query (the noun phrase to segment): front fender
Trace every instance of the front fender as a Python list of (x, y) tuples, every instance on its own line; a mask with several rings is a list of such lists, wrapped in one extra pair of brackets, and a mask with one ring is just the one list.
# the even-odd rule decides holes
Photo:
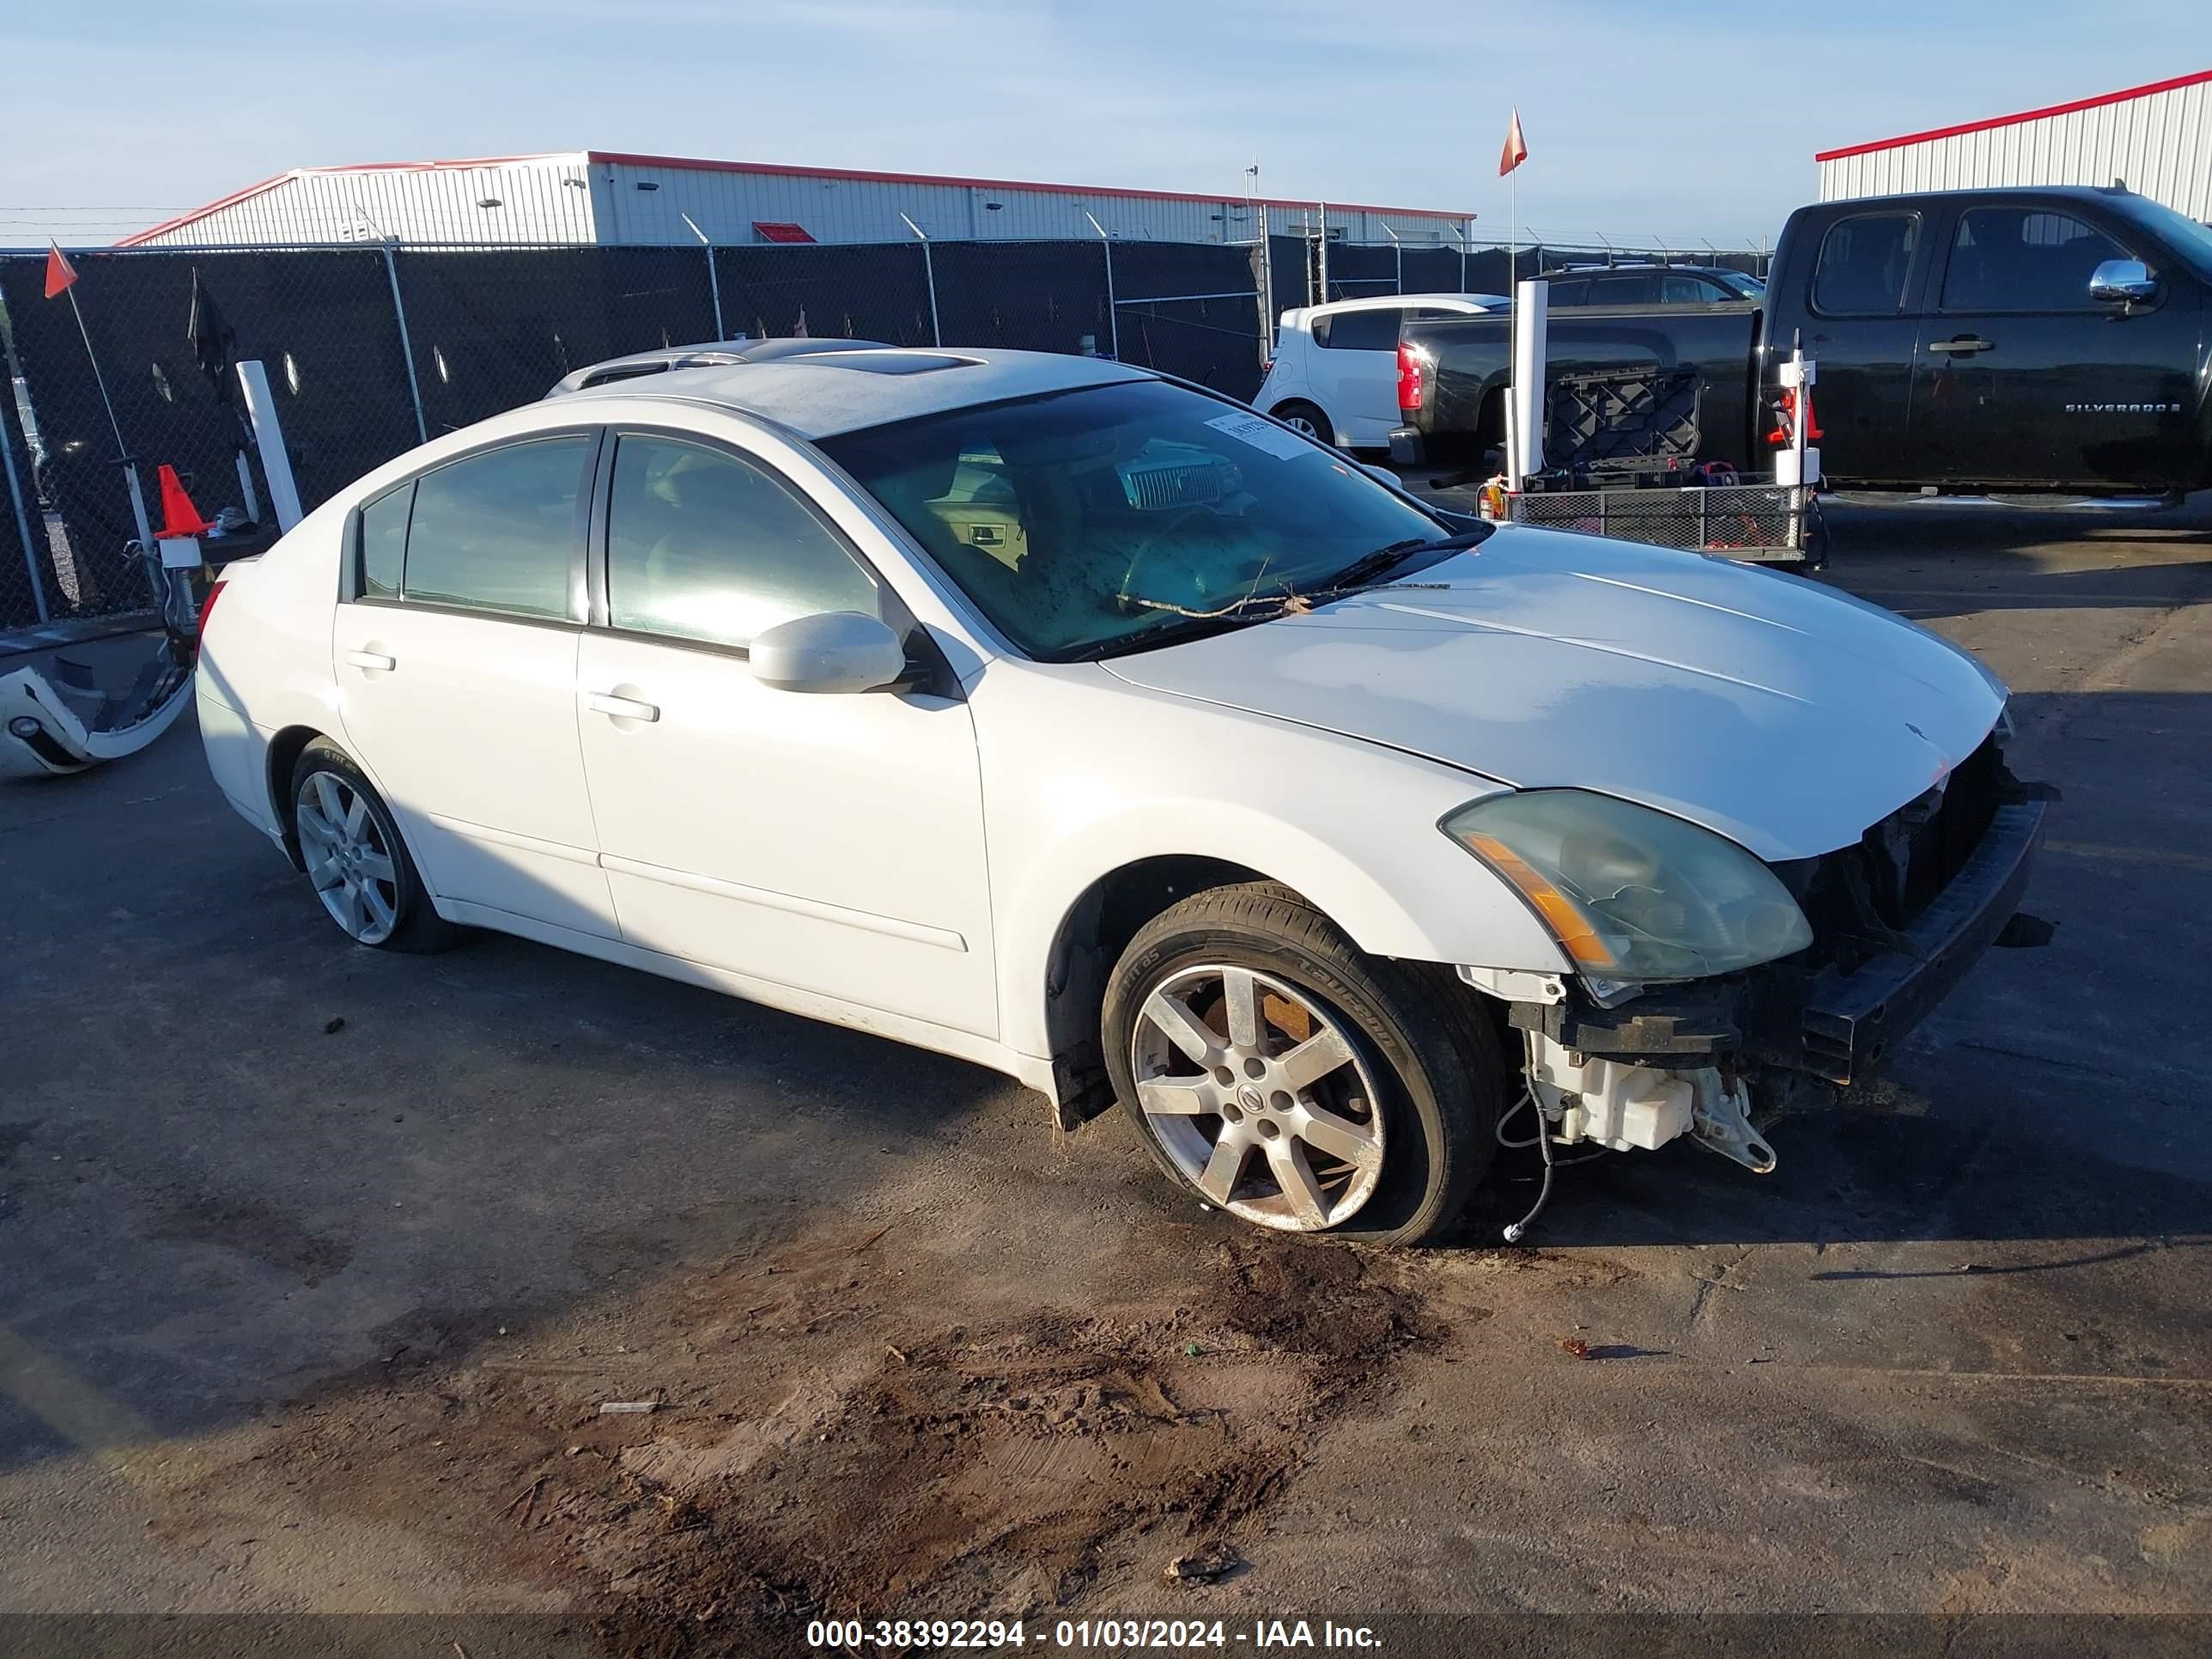
[[(1295, 889), (1372, 955), (1558, 974), (1571, 970), (1556, 942), (1510, 888), (1436, 827), (1445, 814), (1501, 786), (1448, 766), (1334, 733), (1136, 688), (1086, 669), (1001, 673), (998, 665), (977, 688), (974, 705), (983, 750), (1005, 1041), (1021, 1054), (1050, 1055), (1047, 1008), (1054, 951), (1072, 914), (1097, 885), (1135, 863), (1168, 856), (1200, 857), (1241, 866)], [(1101, 721), (1097, 696), (1104, 690), (1123, 716)]]

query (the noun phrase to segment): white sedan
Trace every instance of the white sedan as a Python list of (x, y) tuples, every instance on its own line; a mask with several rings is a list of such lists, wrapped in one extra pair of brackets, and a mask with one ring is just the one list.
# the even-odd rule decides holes
[(359, 945), (418, 951), (491, 927), (969, 1059), (1033, 1085), (1071, 1126), (1118, 1097), (1168, 1176), (1205, 1201), (1267, 1227), (1413, 1243), (1448, 1227), (1501, 1140), (1649, 1149), (1687, 1136), (1760, 1170), (1774, 1157), (1747, 1118), (1753, 1098), (1803, 1077), (1848, 1081), (1948, 989), (2013, 914), (2045, 811), (2002, 764), (2003, 688), (1968, 654), (1887, 613), (1801, 580), (1695, 555), (1444, 518), (1335, 452), (1225, 398), (1127, 365), (1015, 352), (858, 349), (665, 372), (567, 394), (443, 437), (364, 477), (211, 597), (196, 695), (208, 760), (223, 793), (303, 872), (334, 923)]

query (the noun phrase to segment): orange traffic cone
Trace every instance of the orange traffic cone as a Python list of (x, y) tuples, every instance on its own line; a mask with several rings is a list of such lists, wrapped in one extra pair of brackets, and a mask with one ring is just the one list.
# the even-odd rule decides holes
[(162, 464), (158, 470), (163, 520), (162, 527), (156, 532), (156, 540), (198, 536), (214, 528), (212, 523), (201, 519), (172, 465)]

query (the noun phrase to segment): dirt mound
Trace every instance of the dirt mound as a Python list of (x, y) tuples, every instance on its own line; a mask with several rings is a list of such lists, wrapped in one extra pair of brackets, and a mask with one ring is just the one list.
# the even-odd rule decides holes
[[(799, 1651), (808, 1617), (892, 1610), (900, 1617), (1028, 1614), (1079, 1595), (1112, 1547), (1134, 1540), (1161, 1561), (1230, 1532), (1292, 1474), (1324, 1424), (1388, 1386), (1394, 1358), (1411, 1343), (1441, 1336), (1420, 1314), (1419, 1260), (1253, 1234), (1192, 1234), (1152, 1246), (1132, 1279), (1152, 1288), (1089, 1306), (1028, 1304), (999, 1327), (951, 1323), (917, 1336), (919, 1296), (885, 1293), (868, 1237), (734, 1260), (655, 1287), (626, 1316), (634, 1328), (684, 1331), (679, 1352), (562, 1353), (558, 1331), (533, 1332), (524, 1354), (410, 1327), (386, 1378), (354, 1375), (303, 1404), (275, 1457), (309, 1499), (446, 1530), (461, 1547), (556, 1583), (583, 1586), (580, 1606), (614, 1652)], [(973, 1309), (977, 1298), (951, 1286), (949, 1306)], [(653, 1408), (605, 1414), (609, 1400)]]

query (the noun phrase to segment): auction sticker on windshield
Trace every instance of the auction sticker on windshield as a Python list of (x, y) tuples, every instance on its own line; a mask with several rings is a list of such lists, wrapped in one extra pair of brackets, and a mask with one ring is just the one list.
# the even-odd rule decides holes
[(1244, 443), (1280, 459), (1293, 459), (1302, 454), (1315, 453), (1311, 442), (1256, 414), (1230, 414), (1207, 420), (1203, 423)]

